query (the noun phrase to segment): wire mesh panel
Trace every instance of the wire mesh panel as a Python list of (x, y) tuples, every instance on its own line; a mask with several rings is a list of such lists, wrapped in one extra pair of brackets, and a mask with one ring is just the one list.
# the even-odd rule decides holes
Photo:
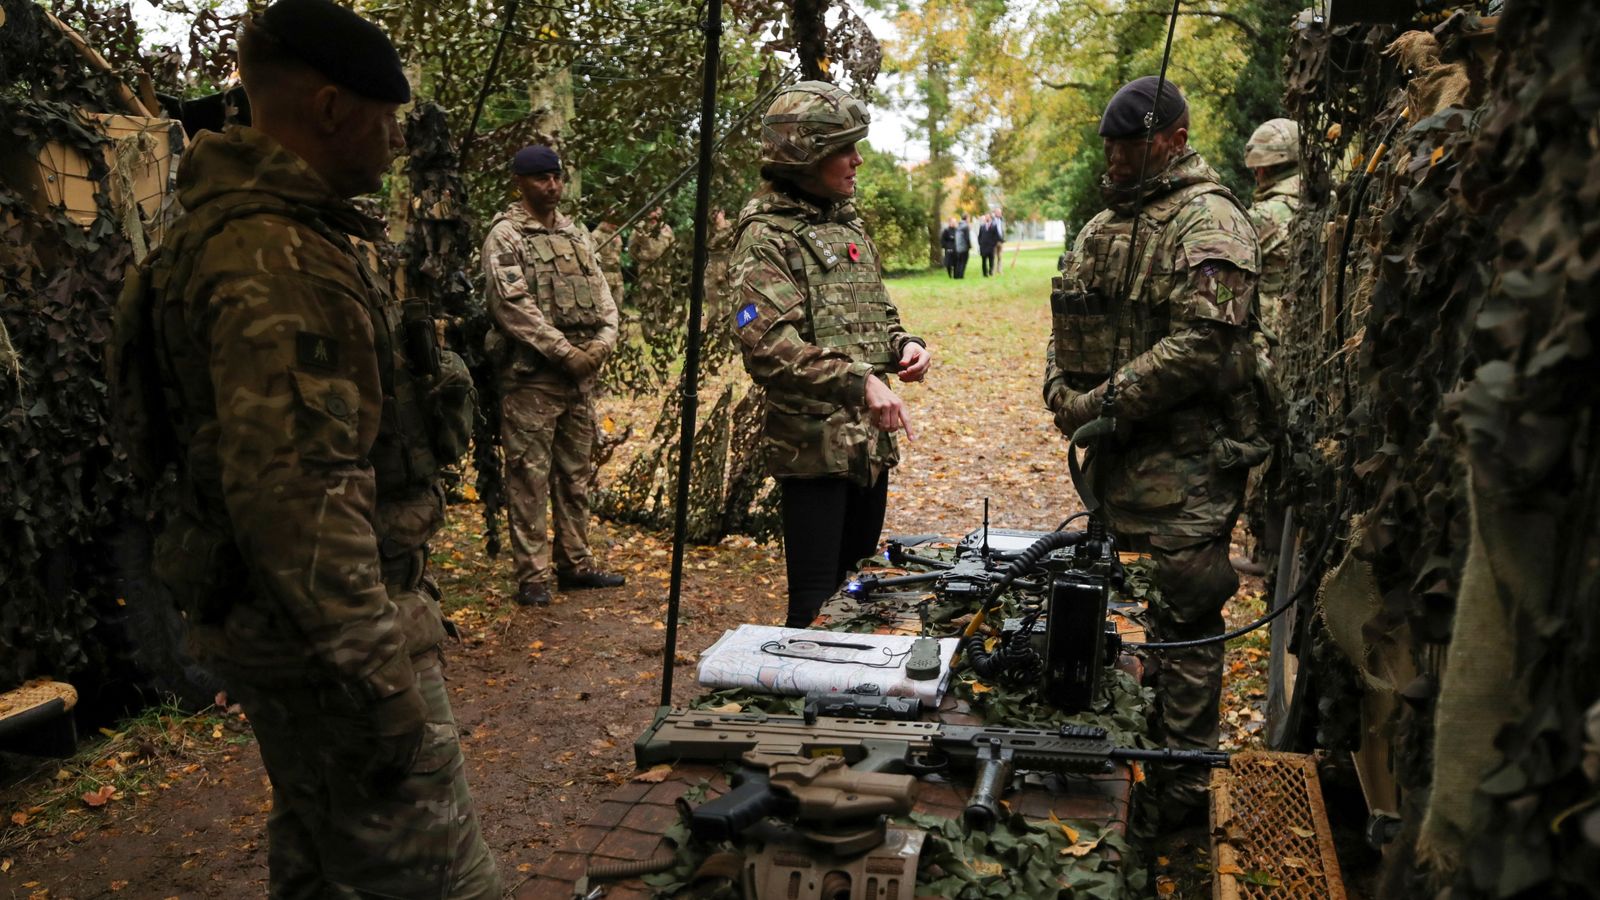
[(1313, 757), (1307, 755), (1275, 752), (1236, 753), (1229, 769), (1218, 770), (1212, 775), (1214, 895), (1221, 900), (1311, 898), (1343, 899), (1345, 895)]

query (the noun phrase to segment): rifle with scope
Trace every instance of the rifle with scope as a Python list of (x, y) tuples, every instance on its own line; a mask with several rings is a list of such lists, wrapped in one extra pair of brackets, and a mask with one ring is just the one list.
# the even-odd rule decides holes
[[(767, 817), (795, 809), (798, 794), (774, 787), (764, 770), (774, 762), (839, 757), (850, 769), (834, 772), (830, 787), (850, 793), (852, 778), (861, 780), (862, 816), (880, 811), (885, 789), (866, 776), (930, 774), (955, 770), (974, 772), (974, 789), (963, 817), (968, 827), (990, 831), (1000, 819), (1000, 800), (1016, 770), (1085, 774), (1111, 772), (1114, 762), (1140, 762), (1227, 767), (1230, 758), (1223, 752), (1114, 747), (1103, 729), (1068, 725), (1055, 730), (949, 725), (938, 722), (819, 718), (813, 719), (757, 713), (726, 714), (661, 707), (649, 729), (635, 743), (636, 764), (641, 768), (680, 761), (739, 761), (746, 766), (727, 793), (696, 808), (691, 819), (691, 834), (705, 840), (727, 840)], [(850, 818), (849, 805), (831, 804), (829, 817)]]

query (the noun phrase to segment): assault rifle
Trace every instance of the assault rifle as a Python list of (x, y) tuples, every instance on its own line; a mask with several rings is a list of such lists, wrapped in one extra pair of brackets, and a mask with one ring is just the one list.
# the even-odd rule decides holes
[[(1144, 762), (1227, 767), (1229, 755), (1216, 751), (1151, 750), (1114, 747), (1103, 729), (1068, 725), (1055, 730), (949, 725), (933, 722), (818, 718), (812, 723), (800, 717), (755, 713), (726, 714), (661, 707), (649, 729), (635, 743), (636, 764), (641, 768), (684, 760), (708, 762), (739, 761), (763, 769), (776, 759), (841, 757), (856, 778), (879, 773), (929, 774), (951, 770), (974, 771), (974, 790), (963, 816), (967, 826), (989, 831), (1000, 818), (999, 803), (1015, 769), (1092, 775), (1111, 771), (1115, 761)], [(784, 809), (790, 800), (774, 791), (763, 771), (746, 771), (736, 778), (732, 791), (695, 809), (690, 829), (699, 836), (722, 837), (731, 836)]]

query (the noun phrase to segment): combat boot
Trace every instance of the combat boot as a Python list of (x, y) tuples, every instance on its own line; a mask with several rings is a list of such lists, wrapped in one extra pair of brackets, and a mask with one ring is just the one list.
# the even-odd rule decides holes
[(562, 590), (572, 590), (596, 588), (609, 588), (623, 586), (626, 580), (624, 576), (593, 568), (586, 568), (580, 570), (556, 572), (558, 585)]
[(551, 602), (551, 595), (545, 584), (541, 581), (535, 581), (521, 586), (515, 598), (515, 602), (521, 606), (548, 607)]

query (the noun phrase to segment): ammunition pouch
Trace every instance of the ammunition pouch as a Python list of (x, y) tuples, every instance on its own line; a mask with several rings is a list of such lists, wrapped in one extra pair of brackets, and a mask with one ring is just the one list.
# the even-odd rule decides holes
[(1249, 377), (1240, 385), (1227, 393), (1222, 404), (1225, 415), (1217, 427), (1217, 435), (1212, 447), (1213, 460), (1219, 469), (1251, 468), (1264, 462), (1281, 439), (1283, 431), (1283, 399), (1270, 364), (1253, 345), (1245, 348), (1254, 358)]
[(1098, 291), (1068, 289), (1060, 277), (1054, 277), (1050, 298), (1055, 344), (1055, 365), (1068, 376), (1093, 376), (1095, 384), (1104, 379), (1111, 365), (1113, 348), (1118, 336), (1111, 333), (1110, 300)]

